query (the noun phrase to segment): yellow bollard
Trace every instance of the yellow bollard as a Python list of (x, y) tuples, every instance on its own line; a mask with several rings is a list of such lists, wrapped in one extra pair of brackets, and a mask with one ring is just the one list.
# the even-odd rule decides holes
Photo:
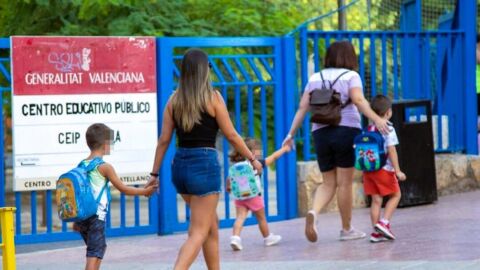
[(1, 229), (2, 241), (1, 245), (3, 258), (3, 270), (15, 270), (16, 268), (15, 254), (14, 233), (13, 218), (13, 214), (17, 209), (13, 207), (5, 207), (0, 209), (0, 225)]

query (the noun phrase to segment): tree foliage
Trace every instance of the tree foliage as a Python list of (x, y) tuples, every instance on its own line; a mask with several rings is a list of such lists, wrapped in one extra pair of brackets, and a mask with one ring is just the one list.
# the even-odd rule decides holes
[(322, 0), (308, 1), (272, 0), (180, 0), (176, 1), (166, 0), (22, 0), (16, 1), (0, 0), (0, 32), (0, 36), (21, 35), (140, 35), (163, 36), (247, 36), (280, 35), (284, 34), (319, 11), (308, 7)]

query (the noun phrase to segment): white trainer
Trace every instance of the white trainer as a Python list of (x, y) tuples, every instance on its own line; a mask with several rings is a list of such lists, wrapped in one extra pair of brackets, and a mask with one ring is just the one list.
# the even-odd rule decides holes
[(265, 246), (272, 246), (277, 244), (281, 241), (282, 237), (280, 235), (276, 235), (272, 233), (270, 233), (270, 235), (268, 237), (264, 238), (264, 242)]
[(230, 237), (230, 244), (233, 250), (235, 251), (239, 251), (243, 249), (242, 243), (242, 239), (238, 236), (234, 235)]
[(317, 215), (315, 211), (313, 210), (309, 210), (306, 216), (305, 234), (307, 239), (311, 242), (316, 242), (318, 238), (318, 234), (316, 226), (317, 224)]

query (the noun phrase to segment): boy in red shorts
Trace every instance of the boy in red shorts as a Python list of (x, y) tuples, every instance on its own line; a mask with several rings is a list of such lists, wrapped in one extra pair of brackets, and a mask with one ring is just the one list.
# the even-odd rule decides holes
[[(399, 143), (394, 127), (390, 126), (390, 133), (382, 135), (385, 141), (384, 146), (387, 157), (386, 165), (380, 170), (372, 172), (364, 172), (363, 179), (365, 195), (371, 195), (372, 199), (371, 206), (371, 221), (375, 231), (371, 235), (370, 241), (375, 243), (390, 240), (394, 240), (395, 236), (390, 229), (390, 221), (393, 214), (399, 203), (401, 196), (398, 180), (402, 181), (406, 179), (406, 175), (400, 170), (397, 153), (395, 146)], [(389, 120), (392, 115), (392, 103), (390, 99), (383, 95), (378, 95), (373, 98), (371, 105), (372, 109), (382, 118)], [(389, 198), (385, 206), (384, 215), (380, 219), (383, 196), (388, 196)]]

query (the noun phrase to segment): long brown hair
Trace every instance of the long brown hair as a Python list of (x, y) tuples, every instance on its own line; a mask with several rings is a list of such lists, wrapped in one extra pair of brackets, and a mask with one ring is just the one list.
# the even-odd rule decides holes
[(201, 116), (202, 112), (206, 111), (207, 105), (211, 102), (213, 93), (209, 73), (209, 63), (207, 54), (199, 49), (189, 49), (184, 55), (181, 66), (181, 73), (177, 90), (172, 97), (172, 107), (174, 112), (173, 117), (177, 124), (186, 132), (191, 131), (195, 124), (200, 124)]

